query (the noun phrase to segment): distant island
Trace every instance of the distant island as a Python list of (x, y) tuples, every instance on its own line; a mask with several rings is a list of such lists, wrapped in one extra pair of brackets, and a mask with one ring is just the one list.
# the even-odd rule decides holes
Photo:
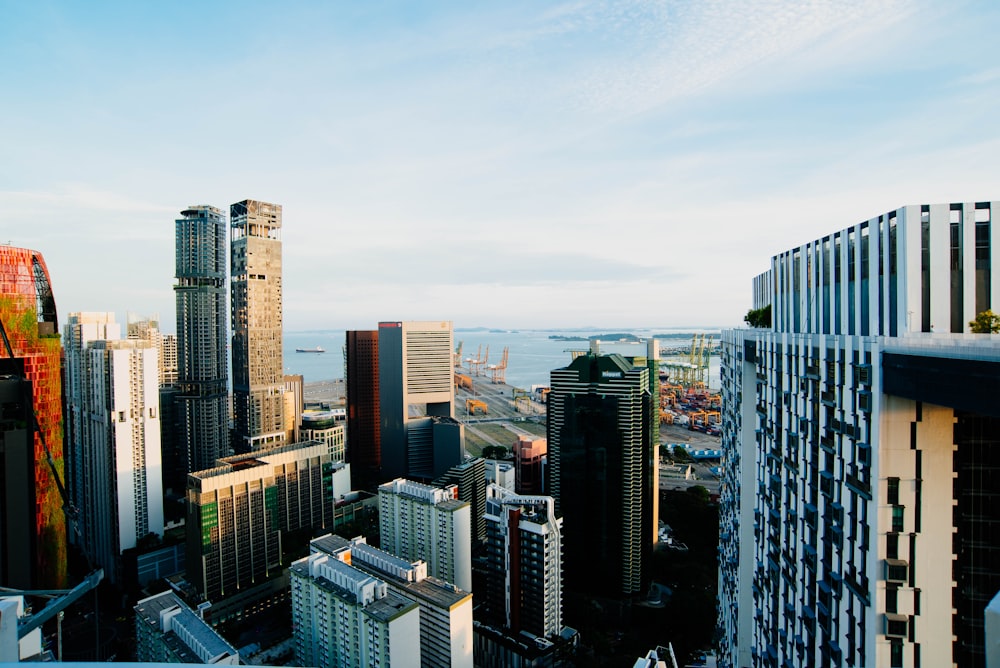
[(630, 333), (609, 333), (605, 334), (594, 335), (587, 337), (580, 336), (550, 335), (548, 339), (558, 341), (580, 341), (578, 342), (597, 340), (605, 342), (626, 342), (637, 343), (643, 340), (639, 337)]

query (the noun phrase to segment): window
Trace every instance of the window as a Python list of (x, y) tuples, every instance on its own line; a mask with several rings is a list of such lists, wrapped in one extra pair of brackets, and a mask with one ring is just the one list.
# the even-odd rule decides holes
[(899, 488), (900, 478), (887, 478), (887, 503), (894, 505), (899, 505)]
[(900, 584), (905, 583), (908, 579), (908, 562), (897, 559), (885, 559), (885, 578), (887, 582)]
[(908, 617), (899, 614), (887, 613), (885, 616), (885, 634), (891, 638), (905, 638), (908, 634)]
[(930, 230), (929, 207), (922, 207), (921, 222), (921, 332), (931, 332), (930, 276)]
[(892, 531), (897, 532), (902, 532), (904, 523), (904, 507), (896, 505), (892, 509)]
[(898, 553), (899, 535), (895, 533), (886, 534), (886, 553), (887, 559), (898, 559)]
[(950, 272), (951, 294), (951, 332), (960, 333), (964, 331), (965, 321), (963, 314), (964, 286), (963, 257), (963, 227), (961, 219), (961, 205), (952, 205), (950, 229)]

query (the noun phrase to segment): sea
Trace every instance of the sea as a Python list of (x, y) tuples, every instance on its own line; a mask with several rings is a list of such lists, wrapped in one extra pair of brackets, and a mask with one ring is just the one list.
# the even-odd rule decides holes
[[(462, 343), (462, 359), (475, 358), (481, 349), (485, 358), (488, 349), (488, 364), (499, 364), (505, 347), (509, 349), (506, 376), (507, 385), (528, 389), (538, 385), (549, 385), (549, 371), (568, 365), (572, 358), (571, 351), (589, 349), (589, 336), (602, 336), (601, 352), (635, 356), (645, 355), (645, 343), (611, 343), (602, 338), (604, 334), (617, 340), (623, 333), (642, 338), (655, 336), (661, 340), (661, 349), (689, 346), (695, 332), (713, 336), (713, 343), (718, 345), (719, 329), (636, 329), (618, 330), (596, 329), (548, 330), (507, 330), (476, 328), (465, 329), (457, 328), (454, 332), (455, 347)], [(286, 374), (301, 374), (306, 382), (326, 381), (343, 378), (345, 332), (340, 330), (284, 332), (283, 357)], [(720, 387), (718, 355), (710, 357), (708, 386), (714, 390)], [(324, 353), (297, 353), (296, 348), (311, 349), (317, 347), (324, 349)], [(564, 340), (551, 337), (573, 337), (585, 340)]]

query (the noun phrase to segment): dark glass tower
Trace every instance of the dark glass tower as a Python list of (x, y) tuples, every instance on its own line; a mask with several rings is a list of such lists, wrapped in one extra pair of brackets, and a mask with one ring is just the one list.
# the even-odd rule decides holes
[(178, 384), (180, 393), (177, 398), (178, 418), (183, 431), (179, 436), (185, 457), (185, 473), (211, 468), (219, 457), (228, 455), (228, 386), (226, 348), (226, 222), (224, 213), (218, 208), (203, 205), (189, 207), (176, 222), (176, 279), (175, 291), (178, 338)]
[(548, 401), (548, 449), (547, 490), (556, 500), (556, 512), (563, 517), (566, 586), (568, 591), (612, 599), (630, 599), (644, 594), (650, 583), (649, 561), (652, 551), (654, 490), (653, 485), (653, 399), (650, 393), (649, 371), (645, 366), (635, 367), (619, 355), (586, 354), (575, 359), (568, 367), (551, 371), (551, 390)]

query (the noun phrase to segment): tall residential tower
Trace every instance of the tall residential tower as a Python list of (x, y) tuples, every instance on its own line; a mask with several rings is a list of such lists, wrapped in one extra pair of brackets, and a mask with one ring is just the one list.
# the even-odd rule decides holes
[(180, 437), (187, 472), (198, 471), (214, 466), (216, 459), (229, 453), (226, 306), (226, 215), (218, 208), (203, 205), (190, 207), (181, 212), (182, 218), (176, 221), (175, 293), (177, 332), (178, 419), (183, 428)]
[(280, 205), (253, 200), (245, 200), (231, 205), (231, 280), (232, 358), (234, 422), (233, 446), (240, 453), (280, 444), (285, 441), (282, 341), (282, 274), (281, 237), (282, 209)]
[(1000, 587), (1000, 373), (1000, 336), (970, 333), (969, 324), (981, 311), (1000, 310), (1000, 283), (991, 218), (1000, 201), (908, 206), (882, 214), (774, 256), (768, 270), (753, 280), (753, 309), (770, 309), (770, 323), (763, 328), (725, 331), (722, 345), (723, 454), (720, 518), (720, 665), (732, 667), (785, 665), (850, 666), (971, 666), (984, 664), (984, 608)]
[(135, 339), (123, 340), (112, 313), (70, 313), (64, 333), (66, 346), (65, 367), (68, 388), (66, 406), (71, 416), (67, 447), (73, 471), (73, 498), (79, 511), (81, 548), (103, 568), (110, 582), (120, 582), (123, 573), (121, 557), (123, 551), (134, 547), (149, 534), (163, 535), (164, 515), (159, 406), (159, 372), (158, 351), (152, 341)]

